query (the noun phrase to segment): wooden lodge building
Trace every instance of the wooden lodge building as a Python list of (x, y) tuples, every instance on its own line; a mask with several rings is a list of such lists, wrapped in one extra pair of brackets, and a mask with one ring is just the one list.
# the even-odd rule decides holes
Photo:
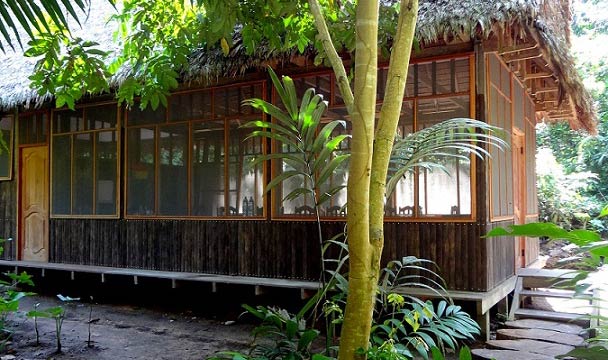
[[(300, 91), (313, 86), (329, 103), (327, 118), (345, 118), (346, 112), (330, 69), (314, 67), (311, 57), (264, 52), (248, 56), (236, 45), (228, 57), (208, 50), (193, 54), (191, 68), (184, 72), (184, 85), (170, 97), (168, 108), (142, 111), (120, 107), (108, 95), (89, 99), (72, 110), (53, 108), (53, 100), (30, 89), (28, 80), (34, 60), (10, 52), (0, 56), (0, 105), (4, 111), (0, 125), (9, 149), (0, 155), (0, 237), (14, 239), (4, 244), (3, 265), (51, 270), (100, 273), (102, 280), (110, 274), (159, 277), (168, 279), (310, 288), (316, 286), (320, 268), (315, 228), (306, 200), (280, 203), (281, 195), (298, 184), (287, 182), (266, 196), (263, 191), (271, 176), (281, 170), (281, 164), (251, 165), (255, 156), (275, 146), (258, 139), (245, 140), (249, 132), (239, 126), (262, 115), (240, 105), (243, 99), (258, 97), (273, 100), (272, 87), (264, 67), (271, 63), (279, 73), (292, 75)], [(491, 161), (450, 160), (453, 176), (420, 170), (400, 183), (386, 205), (384, 260), (411, 255), (435, 261), (455, 298), (475, 299), (482, 314), (513, 290), (516, 268), (532, 264), (538, 257), (537, 239), (482, 238), (490, 228), (537, 220), (535, 161), (535, 124), (540, 121), (569, 121), (573, 128), (595, 131), (592, 101), (575, 70), (569, 50), (569, 2), (565, 0), (421, 0), (416, 38), (419, 42), (411, 62), (399, 133), (412, 132), (453, 117), (473, 117), (508, 130), (511, 149), (505, 152), (493, 151)], [(344, 230), (344, 195), (340, 192), (323, 211), (323, 230), (328, 237)], [(106, 20), (92, 15), (84, 26), (90, 38), (110, 43), (111, 31), (103, 27)], [(346, 172), (333, 174), (332, 183), (346, 182)], [(386, 70), (380, 67), (379, 84), (385, 80)]]

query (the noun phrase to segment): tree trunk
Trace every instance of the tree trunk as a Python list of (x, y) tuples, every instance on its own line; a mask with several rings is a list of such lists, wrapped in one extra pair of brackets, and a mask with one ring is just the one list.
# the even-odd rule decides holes
[(377, 1), (360, 1), (357, 6), (356, 15), (356, 48), (355, 59), (354, 104), (352, 116), (352, 130), (351, 153), (348, 184), (348, 216), (347, 223), (349, 254), (349, 290), (340, 342), (339, 359), (355, 359), (357, 349), (367, 349), (369, 339), (376, 287), (375, 276), (372, 269), (371, 248), (369, 237), (369, 204), (371, 164), (373, 148), (373, 132), (375, 116), (377, 79), (377, 39), (379, 6)]

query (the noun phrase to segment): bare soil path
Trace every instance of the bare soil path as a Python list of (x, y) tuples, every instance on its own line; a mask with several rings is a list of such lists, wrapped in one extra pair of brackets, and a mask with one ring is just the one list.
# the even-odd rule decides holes
[[(152, 310), (130, 305), (93, 305), (92, 318), (100, 320), (91, 325), (93, 347), (87, 347), (89, 311), (89, 305), (81, 303), (64, 304), (52, 297), (37, 296), (24, 299), (19, 313), (9, 318), (9, 326), (15, 331), (12, 340), (7, 346), (8, 352), (1, 359), (70, 359), (104, 360), (125, 359), (158, 359), (185, 360), (204, 359), (218, 351), (245, 349), (251, 340), (250, 333), (253, 326), (231, 321), (222, 321), (202, 319), (189, 312), (173, 313)], [(34, 308), (35, 303), (40, 303), (40, 309), (61, 305), (68, 309), (62, 331), (63, 353), (56, 354), (55, 322), (51, 319), (38, 319), (41, 344), (37, 347), (33, 320), (26, 318), (25, 313)]]

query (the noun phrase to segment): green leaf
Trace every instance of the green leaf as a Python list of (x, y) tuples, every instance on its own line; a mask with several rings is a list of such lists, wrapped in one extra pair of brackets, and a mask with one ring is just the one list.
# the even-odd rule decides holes
[(608, 216), (608, 205), (606, 205), (601, 211), (598, 217), (599, 218), (605, 217)]
[(608, 359), (608, 349), (602, 346), (595, 346), (587, 348), (577, 348), (571, 351), (566, 354), (557, 356), (558, 359), (563, 359), (572, 357), (577, 359), (594, 360), (603, 360)]
[(486, 237), (509, 236), (547, 237), (553, 239), (564, 239), (570, 241), (575, 244), (580, 246), (601, 240), (600, 234), (592, 231), (579, 229), (571, 231), (568, 231), (552, 223), (528, 223), (530, 224), (518, 225), (514, 225), (510, 226), (506, 229), (502, 228), (497, 228), (493, 229), (484, 236)]
[(459, 360), (472, 360), (472, 355), (470, 350), (467, 346), (463, 346), (460, 351), (459, 354)]

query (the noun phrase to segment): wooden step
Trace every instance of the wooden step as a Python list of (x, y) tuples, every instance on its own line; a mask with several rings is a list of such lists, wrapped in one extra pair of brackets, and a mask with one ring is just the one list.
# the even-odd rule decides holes
[(517, 270), (517, 275), (523, 279), (523, 288), (549, 288), (562, 281), (572, 279), (576, 276), (576, 272), (573, 270), (551, 269), (541, 269), (523, 268)]
[(515, 350), (538, 354), (541, 354), (554, 357), (556, 356), (565, 354), (574, 349), (574, 347), (569, 345), (559, 344), (542, 341), (527, 339), (521, 339), (517, 340), (491, 340), (486, 342), (487, 345), (492, 348), (506, 350)]
[(554, 357), (522, 351), (508, 350), (481, 349), (473, 349), (472, 354), (474, 359), (479, 359), (488, 360), (492, 359), (497, 360), (554, 360)]
[(540, 289), (532, 290), (524, 289), (519, 292), (520, 296), (539, 297), (557, 298), (572, 299), (574, 298), (575, 292), (571, 290), (564, 290), (544, 289)]
[(505, 322), (505, 326), (509, 328), (539, 329), (552, 330), (564, 333), (583, 336), (584, 328), (581, 326), (573, 324), (542, 320), (534, 319), (519, 319), (521, 320), (509, 321)]
[(553, 330), (535, 329), (498, 329), (496, 336), (497, 340), (511, 340), (526, 339), (546, 341), (558, 344), (563, 344), (573, 346), (583, 346), (585, 342), (581, 336), (562, 333)]
[(567, 313), (532, 309), (520, 308), (516, 310), (514, 315), (516, 319), (539, 319), (543, 320), (563, 322), (576, 324), (585, 327), (589, 327), (589, 319), (583, 318), (587, 315), (581, 314)]

